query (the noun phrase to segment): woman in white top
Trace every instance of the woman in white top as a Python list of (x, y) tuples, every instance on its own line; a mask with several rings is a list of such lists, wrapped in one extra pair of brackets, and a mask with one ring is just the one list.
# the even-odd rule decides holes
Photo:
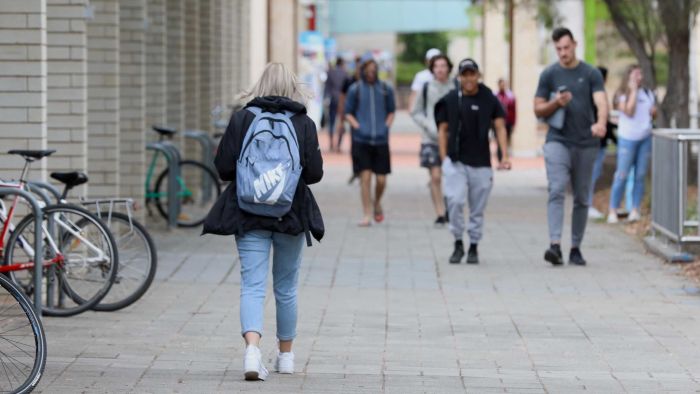
[(643, 75), (639, 66), (634, 65), (629, 67), (626, 76), (615, 96), (615, 106), (620, 112), (618, 130), (617, 166), (613, 181), (609, 208), (608, 223), (614, 223), (618, 221), (616, 210), (619, 206), (624, 193), (625, 185), (630, 169), (634, 165), (634, 184), (632, 196), (632, 208), (628, 217), (629, 221), (639, 220), (640, 216), (639, 208), (644, 195), (645, 182), (652, 145), (652, 122), (656, 115), (656, 106), (654, 94), (648, 89), (644, 88)]

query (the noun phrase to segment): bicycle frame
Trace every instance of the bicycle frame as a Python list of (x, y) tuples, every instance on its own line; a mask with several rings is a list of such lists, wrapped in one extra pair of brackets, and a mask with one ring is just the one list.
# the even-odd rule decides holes
[[(150, 186), (155, 172), (158, 156), (161, 154), (157, 151), (154, 153), (147, 171), (145, 185), (145, 195), (146, 199), (158, 198), (167, 196), (167, 192), (161, 192), (151, 191)], [(187, 187), (181, 176), (177, 176), (177, 180), (179, 187), (178, 197), (191, 197), (193, 194)]]
[[(62, 218), (57, 213), (53, 217), (48, 219), (81, 242), (92, 251), (97, 253), (97, 257), (85, 259), (84, 263), (90, 263), (103, 261), (106, 256), (104, 251), (82, 236), (76, 229), (78, 226)], [(0, 212), (0, 221), (3, 225), (0, 234), (0, 258), (3, 258), (5, 237), (9, 231), (15, 231), (15, 227), (12, 223), (12, 219), (17, 205), (20, 200), (20, 196), (16, 196), (13, 201), (9, 211), (5, 212), (4, 203)], [(21, 247), (32, 260), (26, 262), (22, 262), (0, 266), (0, 273), (31, 269), (34, 267), (36, 259), (36, 252), (31, 246), (29, 242), (21, 238)], [(55, 264), (63, 264), (66, 260), (47, 228), (46, 223), (41, 224), (43, 238), (46, 239), (54, 257), (47, 261), (42, 264), (45, 268)], [(26, 182), (21, 180), (17, 183), (0, 183), (0, 187), (8, 187), (26, 190)]]

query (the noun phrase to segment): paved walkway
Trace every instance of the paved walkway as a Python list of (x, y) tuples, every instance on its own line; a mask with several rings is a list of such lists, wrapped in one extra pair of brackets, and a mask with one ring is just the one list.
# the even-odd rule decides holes
[[(232, 238), (199, 237), (197, 231), (156, 232), (160, 256), (158, 277), (148, 295), (131, 308), (115, 313), (89, 313), (67, 319), (45, 318), (49, 349), (48, 365), (39, 390), (48, 393), (106, 392), (207, 393), (215, 392), (400, 393), (524, 392), (528, 393), (700, 391), (700, 300), (697, 289), (670, 267), (643, 252), (641, 244), (616, 229), (598, 224), (590, 225), (584, 250), (590, 266), (553, 268), (541, 260), (546, 240), (544, 171), (531, 160), (512, 172), (495, 174), (496, 185), (488, 208), (485, 238), (480, 248), (482, 264), (475, 266), (447, 264), (453, 241), (446, 229), (433, 229), (425, 172), (410, 165), (398, 166), (390, 178), (386, 207), (387, 223), (367, 229), (355, 227), (360, 212), (357, 186), (347, 186), (348, 168), (343, 159), (329, 157), (324, 182), (313, 188), (326, 217), (327, 236), (321, 244), (306, 250), (300, 279), (298, 339), (295, 344), (297, 374), (290, 376), (272, 374), (267, 382), (242, 382), (242, 351), (238, 315), (239, 271)], [(262, 350), (270, 366), (274, 356), (274, 336), (268, 334), (263, 340)], [(274, 334), (274, 302), (269, 296), (266, 309), (266, 332)]]

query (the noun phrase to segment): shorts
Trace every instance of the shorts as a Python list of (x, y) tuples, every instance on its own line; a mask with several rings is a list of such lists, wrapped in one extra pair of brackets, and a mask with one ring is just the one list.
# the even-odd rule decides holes
[(420, 166), (426, 168), (439, 167), (441, 166), (441, 162), (439, 154), (439, 149), (438, 145), (427, 143), (429, 144), (421, 144), (420, 155)]
[(370, 170), (374, 173), (380, 175), (385, 175), (391, 173), (389, 144), (379, 145), (372, 145), (353, 141), (352, 146), (352, 155), (354, 159), (354, 168), (360, 172), (366, 170)]

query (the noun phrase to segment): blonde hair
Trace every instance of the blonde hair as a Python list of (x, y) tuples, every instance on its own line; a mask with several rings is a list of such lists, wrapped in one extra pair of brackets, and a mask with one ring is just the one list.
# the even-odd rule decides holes
[(238, 100), (244, 105), (256, 97), (273, 96), (282, 96), (306, 105), (307, 100), (311, 97), (310, 93), (306, 91), (296, 75), (292, 72), (282, 63), (268, 63), (265, 67), (261, 76), (253, 85), (250, 89), (244, 91), (238, 96)]

